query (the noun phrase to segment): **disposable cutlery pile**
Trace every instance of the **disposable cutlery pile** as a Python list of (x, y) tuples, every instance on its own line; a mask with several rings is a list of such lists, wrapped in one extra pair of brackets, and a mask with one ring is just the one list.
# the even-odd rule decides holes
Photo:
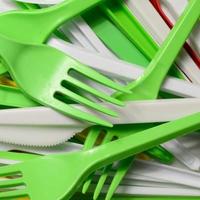
[(165, 0), (31, 0), (1, 0), (0, 5), (0, 189), (0, 199), (34, 200), (103, 199), (109, 200), (132, 199), (188, 199), (200, 196), (200, 138), (199, 134), (200, 126), (200, 5), (199, 0)]

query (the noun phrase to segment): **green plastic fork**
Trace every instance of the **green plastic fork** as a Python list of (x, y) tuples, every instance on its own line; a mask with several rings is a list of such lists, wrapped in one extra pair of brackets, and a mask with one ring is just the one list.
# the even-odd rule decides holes
[[(116, 113), (111, 110), (100, 105), (98, 103), (88, 99), (76, 93), (76, 91), (72, 88), (77, 88), (82, 90), (97, 97), (117, 105), (123, 105), (120, 101), (91, 87), (76, 79), (70, 72), (75, 72), (82, 75), (84, 78), (93, 80), (108, 87), (124, 92), (129, 92), (128, 90), (104, 76), (73, 59), (57, 49), (44, 45), (31, 45), (19, 43), (11, 40), (1, 35), (0, 36), (0, 54), (3, 58), (13, 78), (19, 86), (29, 96), (40, 104), (49, 106), (63, 113), (79, 119), (86, 120), (93, 123), (101, 124), (107, 126), (112, 126), (109, 122), (82, 111), (74, 108), (68, 104), (69, 99), (111, 116), (116, 116)], [(31, 80), (36, 76), (36, 81)]]
[(0, 181), (0, 188), (7, 189), (17, 187), (13, 190), (5, 190), (0, 192), (0, 199), (13, 199), (18, 197), (29, 196), (31, 200), (36, 200), (40, 199), (45, 200), (59, 200), (65, 198), (69, 200), (81, 185), (86, 177), (96, 170), (114, 162), (131, 156), (151, 148), (156, 145), (197, 130), (200, 128), (200, 112), (192, 115), (148, 129), (144, 131), (134, 134), (95, 148), (90, 150), (71, 153), (53, 155), (37, 158), (20, 163), (6, 166), (0, 167), (0, 177), (11, 176), (14, 178), (12, 179)]
[(1, 106), (12, 107), (17, 107), (21, 108), (26, 107), (32, 107), (39, 106), (39, 104), (38, 103), (33, 101), (29, 98), (25, 96), (24, 95), (21, 91), (20, 89), (8, 86), (2, 85), (0, 85), (0, 104)]
[[(84, 14), (84, 18), (96, 34), (106, 45), (115, 54), (121, 59), (134, 64), (138, 64), (146, 68), (155, 55), (158, 50), (159, 50), (159, 46), (153, 41), (148, 33), (144, 29), (137, 21), (133, 15), (130, 21), (134, 22), (130, 25), (124, 24), (125, 28), (130, 29), (134, 29), (131, 31), (132, 41), (124, 34), (123, 30), (119, 29), (120, 27), (114, 24), (115, 21), (109, 21), (107, 16), (103, 14), (101, 9), (95, 8)], [(178, 77), (183, 78), (182, 72), (177, 69), (175, 65), (172, 66), (174, 67), (170, 70), (170, 74)], [(149, 48), (146, 49), (141, 46), (152, 46), (150, 53), (148, 50)], [(117, 7), (121, 13), (126, 15), (126, 12), (121, 11), (121, 7), (119, 8)], [(145, 54), (142, 54), (141, 48), (145, 49)], [(138, 48), (133, 40), (133, 39), (137, 40)], [(109, 13), (115, 11), (114, 6), (113, 8), (114, 11), (109, 10)], [(150, 59), (147, 55), (151, 55)], [(110, 32), (114, 33), (111, 36)], [(142, 39), (146, 37), (149, 39)], [(115, 16), (114, 13), (111, 14)], [(138, 31), (133, 31), (136, 29)], [(118, 13), (118, 9), (116, 12)]]
[[(124, 101), (128, 101), (142, 99), (153, 99), (157, 98), (161, 84), (165, 78), (170, 67), (188, 36), (197, 20), (200, 14), (200, 8), (198, 4), (198, 0), (194, 0), (194, 1), (190, 3), (186, 10), (175, 26), (173, 30), (167, 38), (155, 57), (150, 64), (142, 77), (136, 81), (128, 85), (128, 87), (133, 93), (128, 95), (120, 94), (116, 94), (115, 96), (120, 99)], [(109, 200), (112, 196), (115, 190), (131, 164), (132, 158), (130, 158), (124, 161), (121, 161), (121, 166), (118, 170), (110, 186), (106, 196), (106, 200)], [(105, 170), (100, 178), (95, 190), (94, 195), (94, 199), (97, 199), (98, 195), (99, 195), (107, 176), (109, 172), (109, 165), (106, 170)], [(87, 191), (91, 182), (92, 178), (91, 178), (84, 184), (83, 189), (83, 194)], [(105, 141), (109, 143), (109, 140)]]
[[(172, 159), (172, 155), (170, 154), (161, 147), (157, 147), (155, 150), (154, 148), (152, 149), (147, 151), (147, 153), (154, 157), (156, 157), (158, 160), (158, 158), (164, 162), (170, 162)], [(163, 152), (164, 150), (164, 154)]]
[[(118, 1), (113, 1), (105, 2), (105, 4), (102, 4), (101, 8), (105, 14), (112, 22), (115, 26), (119, 28), (119, 29), (127, 38), (130, 41), (139, 49), (148, 60), (152, 60), (155, 55), (159, 48), (159, 47), (149, 34), (138, 21), (135, 16), (131, 13), (127, 6), (125, 2), (120, 0), (116, 0)], [(180, 78), (183, 78), (183, 74), (178, 69), (174, 63), (174, 66), (170, 71), (170, 74), (176, 76)]]
[[(112, 128), (95, 127), (91, 128), (84, 143), (84, 150), (88, 150), (96, 146), (96, 142), (99, 137), (101, 136), (103, 137), (102, 141), (97, 145), (102, 145), (111, 142), (114, 138), (114, 140), (122, 138), (127, 136), (159, 125), (160, 124), (153, 123), (149, 123), (151, 124), (140, 124), (120, 125), (116, 125)], [(110, 199), (113, 195), (116, 189), (120, 183), (126, 173), (127, 169), (127, 166), (130, 166), (133, 160), (132, 157), (131, 157), (119, 162), (119, 165), (117, 169), (117, 173), (114, 176), (108, 191), (106, 195), (106, 199)], [(160, 146), (158, 146), (147, 150), (144, 152), (157, 160), (161, 161), (161, 162), (169, 164), (173, 162), (174, 158), (173, 155)], [(113, 168), (111, 167), (115, 164), (104, 167), (105, 168), (101, 169), (100, 176), (94, 191), (93, 198), (94, 200), (98, 198), (106, 181), (109, 176), (110, 170)], [(91, 174), (86, 181), (83, 186), (82, 191), (83, 194), (86, 194), (93, 180), (94, 174)], [(1, 154), (0, 152), (0, 156), (1, 158)], [(7, 156), (7, 154), (4, 155)]]
[[(36, 43), (36, 44), (45, 42), (48, 38), (51, 33), (59, 26), (68, 20), (70, 20), (88, 9), (98, 4), (103, 2), (105, 0), (84, 0), (86, 1), (78, 0), (67, 0), (62, 3), (48, 8), (32, 10), (25, 10), (15, 11), (3, 13), (0, 16), (0, 33), (15, 40), (22, 42), (29, 43)], [(26, 30), (27, 32), (23, 31)]]
[[(0, 16), (0, 33), (4, 35), (20, 42), (31, 43), (37, 44), (40, 43), (44, 43), (48, 38), (51, 33), (60, 25), (66, 21), (71, 19), (76, 16), (104, 1), (104, 0), (67, 0), (62, 3), (51, 7), (37, 10), (25, 10), (15, 11), (3, 13)], [(6, 68), (1, 68), (0, 72), (6, 72)]]

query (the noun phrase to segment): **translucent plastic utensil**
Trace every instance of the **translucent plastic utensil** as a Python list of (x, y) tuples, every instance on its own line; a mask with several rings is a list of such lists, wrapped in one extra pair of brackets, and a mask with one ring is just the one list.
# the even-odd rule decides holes
[[(28, 195), (33, 200), (43, 199), (44, 200), (58, 200), (63, 198), (70, 199), (72, 195), (76, 192), (83, 182), (86, 177), (96, 170), (102, 167), (110, 164), (115, 161), (123, 159), (135, 154), (139, 153), (159, 144), (174, 138), (194, 131), (200, 129), (200, 113), (192, 115), (140, 132), (109, 143), (92, 149), (90, 150), (66, 154), (60, 154), (41, 157), (43, 158), (37, 158), (21, 163), (0, 167), (0, 176), (3, 177), (11, 175), (21, 175), (13, 179), (2, 181), (0, 183), (0, 188), (9, 188), (23, 185), (25, 187), (17, 187), (16, 190), (1, 192), (0, 194), (0, 198), (11, 198), (22, 197)], [(44, 188), (48, 188), (48, 192), (44, 192)], [(55, 183), (60, 186), (55, 188)], [(59, 173), (54, 173), (59, 171)]]

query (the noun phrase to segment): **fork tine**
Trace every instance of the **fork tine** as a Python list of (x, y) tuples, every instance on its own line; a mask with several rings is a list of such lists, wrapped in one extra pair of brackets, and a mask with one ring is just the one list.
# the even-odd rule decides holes
[(112, 165), (108, 165), (110, 166), (106, 166), (103, 170), (103, 172), (100, 177), (95, 189), (93, 196), (93, 200), (96, 200), (99, 196), (106, 180), (110, 171), (112, 167)]
[(3, 188), (13, 187), (18, 186), (23, 184), (23, 178), (16, 178), (14, 179), (1, 180), (0, 183), (0, 189)]
[[(93, 144), (95, 143), (98, 137), (101, 130), (101, 129), (97, 127), (93, 127), (90, 131), (88, 137), (89, 135), (89, 139), (87, 136), (88, 141), (86, 141), (86, 143), (87, 147), (91, 148), (93, 146), (89, 146), (88, 143), (90, 143), (92, 139)], [(82, 189), (82, 193), (85, 194), (88, 190), (92, 181), (93, 175), (95, 174), (91, 174), (85, 182)], [(104, 144), (112, 140), (113, 136), (112, 134), (106, 134), (106, 135), (103, 140), (102, 143), (103, 144)], [(102, 181), (103, 183), (103, 178)], [(100, 182), (99, 184), (101, 184)]]
[(84, 183), (83, 187), (82, 188), (82, 193), (85, 194), (88, 190), (91, 184), (93, 176), (95, 175), (93, 174), (92, 173)]
[(117, 113), (113, 111), (112, 110), (100, 105), (97, 103), (91, 101), (86, 98), (79, 95), (71, 91), (66, 88), (62, 87), (60, 87), (59, 90), (60, 93), (69, 97), (73, 100), (77, 102), (87, 106), (91, 108), (96, 109), (96, 110), (109, 115), (112, 116), (116, 117), (117, 115)]
[(72, 117), (80, 119), (86, 121), (94, 123), (100, 125), (108, 127), (110, 127), (114, 126), (110, 123), (96, 116), (83, 111), (73, 107), (71, 105), (67, 104), (56, 98), (55, 99), (55, 100), (51, 102), (51, 106), (55, 109), (56, 109), (62, 113), (72, 116)]
[[(107, 178), (112, 167), (112, 165), (107, 165), (109, 166), (104, 167), (102, 171), (101, 175), (97, 184), (94, 192), (93, 199), (96, 200), (100, 194), (101, 191)], [(111, 141), (113, 137), (113, 134), (109, 134), (111, 133), (107, 134), (106, 135), (103, 141), (102, 140), (102, 144), (105, 144)]]
[(2, 177), (12, 175), (19, 173), (20, 173), (20, 171), (17, 166), (17, 164), (13, 164), (15, 165), (8, 165), (0, 167), (0, 177)]
[(99, 135), (99, 131), (100, 131), (98, 127), (93, 126), (89, 131), (89, 132), (86, 138), (84, 145), (83, 150), (87, 150), (93, 147)]
[(123, 179), (127, 172), (130, 166), (132, 165), (133, 161), (133, 157), (128, 157), (130, 158), (125, 159), (121, 161), (120, 160), (120, 165), (117, 170), (107, 192), (105, 200), (110, 200), (114, 194), (114, 193), (119, 185), (122, 179)]
[(66, 81), (65, 79), (65, 81), (70, 83), (94, 95), (111, 103), (122, 106), (125, 104), (119, 100), (108, 95), (103, 92), (99, 91), (76, 79), (70, 76), (68, 76)]
[[(83, 150), (87, 150), (93, 147), (94, 146), (97, 139), (99, 135), (100, 130), (99, 128), (94, 126), (95, 127), (93, 127), (90, 129), (85, 141), (84, 145)], [(83, 187), (82, 188), (82, 193), (85, 194), (89, 188), (90, 184), (91, 184), (94, 173), (93, 175), (92, 173), (84, 183)]]
[(131, 93), (131, 91), (123, 86), (113, 81), (105, 76), (94, 70), (86, 66), (82, 65), (80, 67), (80, 63), (79, 66), (76, 64), (75, 64), (76, 66), (75, 67), (73, 66), (75, 69), (75, 70), (96, 82), (101, 83), (101, 84), (116, 90), (119, 91), (126, 93)]
[(19, 197), (23, 197), (28, 196), (28, 191), (25, 189), (19, 189), (15, 190), (2, 192), (0, 192), (0, 199), (15, 199)]

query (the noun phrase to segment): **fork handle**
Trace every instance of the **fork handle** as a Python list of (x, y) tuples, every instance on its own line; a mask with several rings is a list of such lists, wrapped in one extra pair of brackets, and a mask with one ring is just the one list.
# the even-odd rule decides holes
[(187, 116), (183, 118), (173, 121), (136, 133), (133, 134), (109, 143), (92, 149), (87, 151), (83, 151), (83, 154), (87, 154), (84, 158), (88, 158), (90, 163), (92, 164), (93, 170), (95, 170), (103, 166), (105, 166), (118, 160), (121, 160), (128, 157), (142, 152), (148, 149), (170, 140), (175, 138), (200, 129), (200, 114), (199, 112), (192, 115)]
[(199, 0), (191, 0), (188, 4), (187, 8), (184, 11), (182, 15), (178, 20), (174, 27), (167, 37), (166, 39), (161, 46), (160, 49), (154, 58), (145, 72), (144, 78), (147, 77), (146, 80), (149, 84), (152, 84), (157, 87), (158, 92), (160, 88), (162, 83), (166, 76), (166, 75), (175, 59), (188, 36), (192, 30), (200, 15), (200, 5)]
[[(81, 13), (94, 6), (106, 0), (65, 0), (65, 1), (61, 3), (51, 7), (43, 9), (42, 10), (41, 14), (43, 18), (41, 18), (41, 20), (43, 19), (45, 25), (49, 24), (49, 31), (51, 32), (67, 20), (71, 19), (76, 16), (81, 14)], [(36, 12), (38, 13), (38, 9)]]
[[(179, 19), (163, 43), (155, 56), (142, 76), (137, 80), (131, 84), (128, 85), (128, 88), (132, 88), (132, 91), (136, 91), (137, 89), (145, 91), (144, 93), (148, 93), (148, 97), (150, 100), (149, 96), (153, 98), (157, 98), (157, 95), (164, 80), (169, 70), (185, 41), (190, 33), (193, 27), (197, 21), (200, 15), (200, 5), (199, 0), (190, 0), (187, 7), (184, 11), (182, 15)], [(118, 96), (119, 99), (123, 100), (123, 96)]]

